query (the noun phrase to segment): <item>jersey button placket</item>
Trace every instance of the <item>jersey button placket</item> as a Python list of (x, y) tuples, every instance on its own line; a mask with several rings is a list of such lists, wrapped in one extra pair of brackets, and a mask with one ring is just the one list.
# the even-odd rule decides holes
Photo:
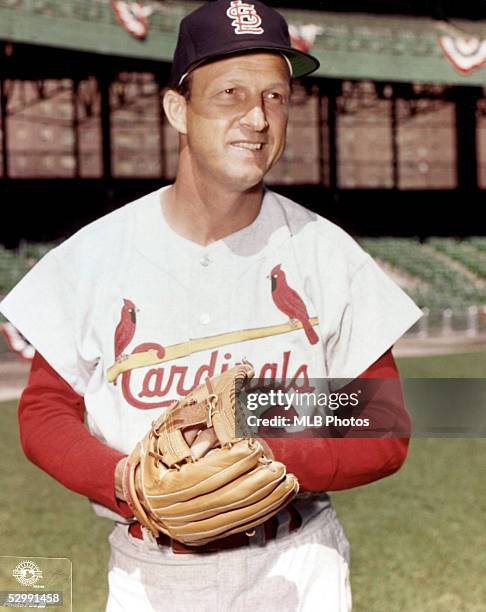
[(200, 317), (199, 318), (200, 323), (203, 325), (207, 325), (211, 322), (211, 318), (210, 314), (206, 313), (202, 313)]
[(191, 300), (190, 309), (192, 313), (192, 337), (202, 337), (209, 334), (208, 328), (214, 320), (214, 312), (217, 307), (214, 297), (215, 293), (213, 276), (216, 271), (214, 267), (214, 263), (213, 259), (208, 253), (202, 252), (198, 256), (193, 262), (191, 284)]

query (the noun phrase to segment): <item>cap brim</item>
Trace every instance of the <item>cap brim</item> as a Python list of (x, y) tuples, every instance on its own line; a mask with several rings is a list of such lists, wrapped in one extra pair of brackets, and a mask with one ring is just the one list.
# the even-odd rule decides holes
[(249, 41), (240, 41), (239, 45), (237, 44), (229, 50), (225, 49), (214, 53), (192, 64), (180, 78), (178, 85), (180, 85), (186, 76), (196, 68), (203, 64), (217, 60), (218, 58), (241, 53), (262, 51), (266, 51), (284, 54), (289, 60), (293, 70), (292, 78), (299, 78), (307, 75), (315, 71), (320, 67), (320, 63), (318, 59), (311, 55), (296, 49), (285, 47), (269, 45), (263, 45), (247, 46)]
[(320, 67), (320, 63), (318, 59), (311, 55), (295, 49), (281, 51), (288, 57), (293, 69), (293, 76), (297, 78), (305, 76), (314, 72)]

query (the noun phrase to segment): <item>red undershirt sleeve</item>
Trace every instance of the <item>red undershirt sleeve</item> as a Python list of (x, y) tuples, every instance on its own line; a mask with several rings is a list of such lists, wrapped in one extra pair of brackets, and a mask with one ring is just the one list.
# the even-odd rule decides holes
[[(397, 385), (393, 385), (394, 392), (390, 393), (389, 387), (384, 385), (382, 390), (375, 394), (372, 399), (373, 404), (364, 408), (363, 417), (366, 413), (379, 412), (382, 420), (404, 433), (404, 437), (367, 438), (363, 437), (336, 438), (332, 437), (282, 438), (265, 438), (277, 459), (285, 463), (288, 471), (296, 475), (303, 491), (329, 491), (346, 489), (366, 484), (381, 479), (397, 471), (406, 459), (409, 441), (410, 419), (405, 407), (402, 393), (396, 393)], [(399, 374), (390, 349), (357, 378), (399, 379)]]
[(71, 387), (46, 361), (41, 354), (35, 353), (28, 382), (20, 400), (18, 414), (21, 444), (26, 455), (30, 460), (68, 488), (97, 502), (127, 518), (133, 516), (128, 505), (115, 497), (114, 474), (116, 464), (124, 455), (104, 444), (92, 435), (84, 424), (85, 406), (83, 397), (77, 394)]

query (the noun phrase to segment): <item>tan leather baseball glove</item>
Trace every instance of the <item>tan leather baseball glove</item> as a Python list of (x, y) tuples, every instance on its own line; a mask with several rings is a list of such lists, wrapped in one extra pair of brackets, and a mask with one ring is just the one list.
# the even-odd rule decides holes
[(154, 422), (150, 431), (137, 445), (127, 460), (123, 480), (124, 496), (138, 521), (156, 536), (161, 532), (187, 545), (198, 546), (235, 533), (247, 531), (269, 519), (294, 498), (300, 488), (295, 476), (287, 473), (284, 465), (273, 460), (270, 449), (260, 440), (236, 438), (235, 431), (236, 406), (244, 382), (254, 376), (251, 364), (243, 363), (216, 377), (209, 379), (184, 398), (176, 402)]

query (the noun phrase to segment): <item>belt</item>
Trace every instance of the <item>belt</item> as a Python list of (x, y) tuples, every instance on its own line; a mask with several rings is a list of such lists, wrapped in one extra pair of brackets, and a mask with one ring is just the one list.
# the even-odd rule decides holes
[[(164, 534), (160, 534), (156, 539), (157, 543), (161, 546), (171, 547), (174, 554), (201, 554), (210, 553), (247, 546), (251, 543), (253, 535), (248, 535), (242, 532), (213, 541), (201, 546), (190, 546), (177, 541)], [(263, 523), (265, 542), (276, 538), (278, 530), (279, 522), (276, 516)], [(290, 521), (288, 527), (289, 532), (294, 531), (300, 527), (302, 523), (302, 519), (299, 512), (291, 504), (285, 508), (290, 514)], [(142, 530), (141, 526), (139, 522), (130, 523), (128, 530), (131, 536), (137, 539), (143, 539)]]

